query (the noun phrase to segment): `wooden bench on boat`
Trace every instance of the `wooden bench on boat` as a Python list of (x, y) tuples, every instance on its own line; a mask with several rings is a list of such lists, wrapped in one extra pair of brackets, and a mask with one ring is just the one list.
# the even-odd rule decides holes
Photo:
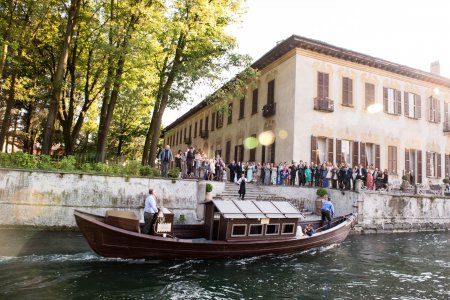
[(136, 232), (140, 233), (140, 226), (139, 219), (135, 212), (129, 211), (107, 210), (105, 216), (105, 223), (109, 225), (113, 226), (130, 231)]

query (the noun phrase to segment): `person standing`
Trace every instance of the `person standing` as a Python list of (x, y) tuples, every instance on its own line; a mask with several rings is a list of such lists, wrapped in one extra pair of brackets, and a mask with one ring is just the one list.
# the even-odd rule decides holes
[(173, 160), (173, 156), (169, 145), (166, 145), (164, 150), (163, 150), (160, 152), (158, 157), (161, 163), (161, 174), (163, 177), (167, 177), (168, 175), (168, 171), (170, 162)]
[(194, 160), (195, 156), (193, 147), (189, 147), (186, 153), (186, 157), (187, 171), (187, 176), (189, 177), (193, 176), (191, 175), (193, 172), (193, 168)]
[(156, 193), (153, 189), (149, 189), (149, 194), (145, 200), (144, 211), (144, 226), (142, 232), (142, 233), (147, 234), (151, 234), (152, 232), (151, 227), (153, 223), (155, 215), (158, 211), (158, 210), (156, 206)]
[(240, 178), (237, 183), (238, 183), (239, 187), (239, 195), (242, 200), (244, 200), (244, 197), (246, 192), (246, 188), (247, 178), (246, 178), (244, 173), (242, 173)]
[(228, 165), (229, 173), (230, 176), (229, 179), (230, 182), (234, 182), (235, 177), (236, 165), (235, 161), (233, 159), (232, 163), (231, 163)]
[(328, 196), (327, 200), (324, 201), (322, 205), (321, 212), (321, 228), (324, 224), (326, 219), (328, 221), (327, 225), (327, 229), (330, 229), (331, 227), (331, 221), (335, 212), (334, 209), (333, 203), (332, 203), (330, 198)]

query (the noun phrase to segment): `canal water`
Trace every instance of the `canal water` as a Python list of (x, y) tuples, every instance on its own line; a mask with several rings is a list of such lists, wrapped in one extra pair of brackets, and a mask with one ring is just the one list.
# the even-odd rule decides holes
[(0, 299), (450, 299), (450, 233), (381, 234), (375, 235), (352, 235), (343, 244), (291, 255), (258, 257), (241, 259), (170, 261), (156, 261), (109, 259), (102, 258), (92, 253), (79, 232), (56, 232), (25, 230), (2, 230), (0, 232)]

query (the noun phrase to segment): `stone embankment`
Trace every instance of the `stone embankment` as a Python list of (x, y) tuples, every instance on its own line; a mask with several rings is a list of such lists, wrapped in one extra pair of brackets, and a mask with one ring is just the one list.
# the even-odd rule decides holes
[[(131, 178), (116, 176), (104, 176), (4, 169), (0, 169), (0, 226), (72, 227), (76, 227), (73, 216), (74, 208), (103, 215), (107, 209), (133, 210), (142, 216), (142, 207), (149, 188), (154, 188), (157, 192), (159, 204), (171, 209), (175, 214), (175, 220), (184, 220), (188, 223), (200, 222), (201, 208), (198, 204), (205, 200), (205, 181), (138, 178)], [(358, 224), (355, 228), (356, 232), (368, 233), (381, 232), (444, 230), (450, 229), (450, 198), (441, 196), (409, 195), (402, 195), (368, 191), (342, 193), (336, 190), (329, 190), (329, 196), (333, 199), (337, 216), (353, 212), (358, 212)], [(311, 218), (309, 212), (315, 212), (316, 189), (303, 187), (255, 186), (249, 184), (246, 200), (286, 199), (303, 210)], [(213, 186), (213, 197), (224, 199), (237, 199), (238, 186), (223, 182), (211, 182)]]

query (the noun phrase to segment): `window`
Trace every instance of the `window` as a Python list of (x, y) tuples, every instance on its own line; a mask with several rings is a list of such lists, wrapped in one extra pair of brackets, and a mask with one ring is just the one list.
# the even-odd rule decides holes
[(207, 116), (205, 119), (205, 127), (204, 127), (207, 132), (208, 129), (209, 121), (209, 117)]
[(327, 161), (332, 163), (334, 162), (333, 139), (331, 139), (324, 137), (319, 137), (311, 136), (311, 162), (313, 162), (317, 164), (326, 162)]
[(257, 113), (258, 109), (258, 89), (254, 89), (256, 90), (253, 90), (252, 103), (252, 115)]
[(437, 99), (433, 97), (429, 97), (428, 100), (428, 120), (429, 122), (438, 123), (440, 122), (440, 106), (439, 99)]
[(389, 114), (400, 115), (401, 113), (401, 92), (397, 90), (392, 88), (388, 88), (384, 87), (383, 90), (384, 108), (384, 112)]
[(343, 163), (350, 164), (351, 168), (352, 167), (351, 156), (351, 141), (347, 140), (341, 140), (341, 158)]
[(250, 236), (261, 235), (263, 234), (263, 225), (259, 224), (252, 224), (250, 225), (249, 234)]
[(450, 154), (445, 154), (445, 170), (444, 168), (445, 173), (445, 177), (448, 177), (450, 173)]
[(199, 124), (199, 131), (202, 131), (203, 125), (203, 119), (200, 119)]
[(192, 125), (189, 125), (189, 138), (193, 137), (192, 136), (192, 133), (191, 135), (192, 131)]
[(211, 131), (214, 131), (216, 123), (215, 125), (215, 121), (216, 113), (214, 113), (216, 112), (212, 113), (211, 118), (212, 122), (211, 123)]
[(197, 126), (197, 122), (195, 122), (194, 131), (194, 138), (198, 137), (197, 136), (197, 128), (198, 130)]
[(397, 147), (395, 146), (388, 146), (388, 173), (393, 174), (397, 174)]
[(278, 235), (279, 233), (279, 224), (267, 224), (266, 227), (266, 233), (264, 234), (269, 235)]
[(222, 110), (221, 111), (217, 111), (216, 128), (222, 128), (223, 126), (223, 114), (224, 114)]
[(404, 92), (404, 112), (405, 116), (416, 119), (420, 119), (421, 117), (421, 98), (419, 95), (412, 93), (408, 92)]
[[(256, 145), (257, 144), (253, 145), (253, 149), (252, 147), (249, 152), (250, 152), (249, 159), (250, 162), (255, 162), (256, 160)], [(252, 140), (256, 141), (256, 134), (251, 135), (251, 137), (255, 139)]]
[(231, 146), (231, 141), (227, 141), (226, 143), (225, 156), (225, 162), (228, 163), (230, 162), (230, 158)]
[(247, 225), (243, 224), (233, 224), (232, 228), (232, 232), (231, 236), (233, 237), (238, 236), (245, 236), (246, 234)]
[(318, 76), (317, 93), (317, 97), (320, 99), (328, 98), (329, 94), (328, 85), (329, 87), (329, 74), (320, 72), (318, 72)]
[(275, 80), (270, 80), (272, 81), (268, 82), (268, 89), (267, 104), (271, 104), (273, 105), (275, 101), (274, 102), (275, 85), (274, 87)]
[(375, 85), (370, 83), (365, 83), (365, 107), (366, 109), (371, 105), (375, 103)]
[(239, 116), (239, 120), (244, 118), (245, 110), (245, 97), (243, 97), (240, 99)]
[(293, 234), (294, 232), (294, 228), (295, 224), (293, 223), (289, 223), (285, 224), (282, 224), (282, 234)]
[(426, 152), (426, 162), (427, 174), (426, 172), (427, 177), (441, 177), (441, 157), (439, 153), (433, 152)]
[(342, 105), (347, 106), (353, 106), (353, 84), (352, 79), (345, 77), (343, 77), (342, 96)]
[(231, 103), (229, 103), (228, 108), (227, 124), (231, 124), (232, 123), (232, 119), (233, 115), (232, 116), (233, 110), (233, 104)]

